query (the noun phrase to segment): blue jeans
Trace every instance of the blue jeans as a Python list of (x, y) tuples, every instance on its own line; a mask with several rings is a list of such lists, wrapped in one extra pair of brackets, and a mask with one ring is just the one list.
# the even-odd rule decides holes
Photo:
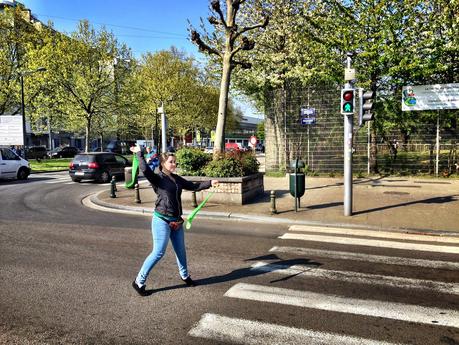
[(136, 282), (141, 285), (145, 284), (145, 282), (151, 270), (159, 261), (164, 255), (170, 238), (176, 255), (176, 259), (179, 270), (179, 273), (182, 279), (186, 279), (188, 275), (185, 244), (184, 241), (184, 231), (183, 226), (176, 230), (170, 230), (169, 224), (160, 218), (154, 216), (152, 222), (153, 250), (145, 260), (136, 278)]

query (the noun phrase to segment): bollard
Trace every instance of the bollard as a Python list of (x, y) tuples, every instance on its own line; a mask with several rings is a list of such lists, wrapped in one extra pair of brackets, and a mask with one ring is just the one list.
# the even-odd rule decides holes
[(136, 185), (135, 183), (135, 203), (141, 203), (140, 196), (140, 190), (138, 182)]
[(271, 205), (270, 210), (272, 214), (277, 214), (276, 203), (276, 195), (274, 190), (273, 189), (270, 193), (270, 195)]
[(111, 181), (110, 184), (110, 197), (112, 198), (116, 198), (116, 193), (115, 195), (116, 189), (116, 180), (114, 176), (113, 176)]
[(191, 199), (192, 205), (192, 207), (195, 207), (193, 208), (197, 207), (196, 192), (194, 191), (192, 191)]
[(114, 190), (115, 192), (119, 191), (117, 189), (116, 181), (116, 177), (114, 176), (112, 176), (111, 184), (112, 182), (114, 185)]

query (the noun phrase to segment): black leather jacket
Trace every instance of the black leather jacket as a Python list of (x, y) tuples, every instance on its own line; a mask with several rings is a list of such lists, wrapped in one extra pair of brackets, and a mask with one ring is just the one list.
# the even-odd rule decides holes
[(186, 190), (197, 191), (209, 188), (211, 187), (211, 181), (207, 181), (199, 183), (196, 183), (186, 180), (180, 176), (175, 174), (168, 176), (161, 171), (158, 175), (152, 171), (146, 162), (141, 152), (137, 152), (137, 157), (139, 161), (139, 166), (144, 175), (152, 185), (157, 197), (155, 208), (156, 211), (162, 214), (173, 217), (180, 217), (182, 214), (182, 209), (181, 198), (182, 190)]

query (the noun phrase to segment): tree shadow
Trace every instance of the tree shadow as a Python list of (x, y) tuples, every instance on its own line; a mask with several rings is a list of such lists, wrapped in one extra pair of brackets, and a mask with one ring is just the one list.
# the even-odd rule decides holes
[(391, 205), (384, 206), (371, 209), (364, 210), (353, 212), (354, 215), (356, 215), (374, 212), (395, 208), (413, 205), (420, 204), (440, 204), (457, 201), (459, 200), (457, 198), (459, 195), (450, 195), (448, 196), (436, 197), (425, 199), (403, 203)]
[[(201, 286), (218, 284), (238, 280), (246, 278), (259, 276), (270, 272), (253, 269), (251, 266), (237, 269), (225, 274), (211, 277), (194, 280), (196, 284)], [(278, 260), (269, 264), (282, 266), (286, 268), (297, 265), (308, 265), (314, 267), (318, 267), (323, 265), (310, 259), (301, 258), (286, 260), (279, 259), (276, 255), (270, 255), (266, 256), (262, 256), (248, 259), (244, 261), (269, 260)], [(179, 289), (187, 287), (184, 283), (179, 285), (174, 285), (155, 289), (145, 290), (149, 295), (160, 292), (165, 291)], [(283, 279), (271, 281), (273, 283), (282, 280), (287, 280), (303, 272), (299, 272), (287, 277), (281, 278)]]

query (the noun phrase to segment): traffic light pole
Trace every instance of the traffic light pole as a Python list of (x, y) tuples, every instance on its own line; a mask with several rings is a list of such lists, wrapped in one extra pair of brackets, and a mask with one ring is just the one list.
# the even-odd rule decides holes
[[(344, 216), (352, 216), (353, 196), (352, 164), (353, 160), (353, 155), (352, 151), (353, 143), (353, 114), (344, 115)], [(354, 87), (351, 83), (351, 80), (346, 80), (345, 89), (350, 89)], [(348, 53), (347, 58), (347, 69), (350, 70), (351, 68), (351, 57)]]

